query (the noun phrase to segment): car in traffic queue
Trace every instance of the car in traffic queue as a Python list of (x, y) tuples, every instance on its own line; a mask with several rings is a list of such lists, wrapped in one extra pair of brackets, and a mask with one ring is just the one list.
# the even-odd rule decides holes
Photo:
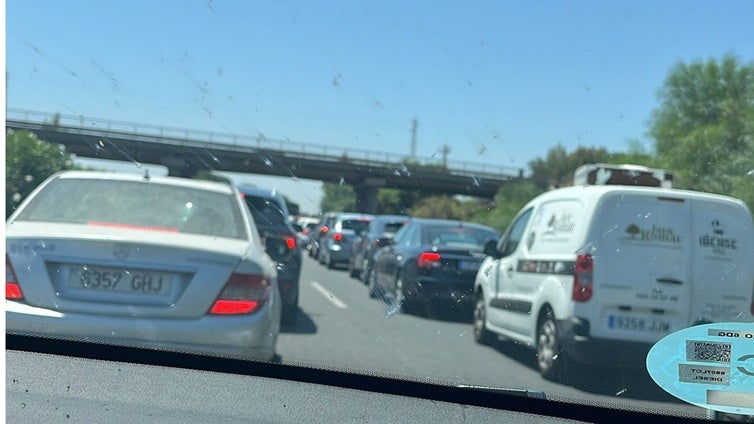
[(312, 232), (319, 226), (319, 218), (304, 216), (299, 216), (293, 226), (295, 228), (299, 247), (303, 250), (309, 250), (311, 247), (311, 240)]
[(318, 258), (319, 262), (329, 268), (334, 268), (344, 264), (348, 264), (352, 253), (351, 245), (360, 232), (366, 229), (375, 215), (360, 213), (350, 213), (346, 212), (335, 215), (333, 219), (329, 222), (328, 229), (319, 239)]
[(277, 190), (271, 189), (241, 186), (237, 188), (251, 213), (258, 231), (262, 239), (267, 253), (277, 264), (278, 282), (282, 305), (282, 322), (287, 323), (294, 322), (298, 314), (299, 296), (299, 284), (302, 262), (302, 255), (298, 243), (297, 234), (291, 223), (291, 217), (284, 198)]
[(500, 233), (491, 227), (470, 222), (443, 219), (413, 218), (397, 232), (387, 245), (376, 250), (373, 256), (373, 264), (368, 283), (368, 292), (371, 297), (381, 297), (393, 303), (405, 312), (420, 312), (435, 304), (436, 300), (454, 303), (460, 303), (462, 307), (470, 306), (473, 301), (473, 290), (476, 273), (485, 256), (483, 250), (486, 242), (499, 239)]
[(399, 230), (411, 219), (409, 216), (401, 215), (377, 215), (371, 221), (366, 229), (358, 234), (352, 245), (352, 252), (348, 263), (350, 276), (354, 278), (358, 278), (365, 283), (368, 281), (368, 276), (371, 271), (372, 261), (372, 254), (378, 248), (386, 244), (394, 235)]
[(319, 222), (315, 229), (310, 232), (310, 246), (308, 250), (309, 256), (318, 260), (319, 258), (320, 243), (322, 238), (326, 236), (330, 229), (334, 224), (338, 214), (338, 212), (324, 212), (319, 219)]
[(55, 337), (187, 352), (268, 361), (275, 357), (281, 310), (275, 262), (266, 254), (252, 217), (234, 186), (225, 183), (145, 175), (87, 171), (62, 171), (42, 182), (19, 206), (6, 222), (6, 334)]

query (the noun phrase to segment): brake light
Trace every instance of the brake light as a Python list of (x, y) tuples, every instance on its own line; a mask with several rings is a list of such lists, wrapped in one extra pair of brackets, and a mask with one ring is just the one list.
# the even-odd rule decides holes
[(18, 300), (22, 300), (23, 296), (14, 271), (7, 255), (6, 256), (6, 299)]
[(271, 288), (270, 283), (264, 276), (256, 275), (233, 273), (208, 313), (215, 315), (226, 315), (249, 314), (255, 312), (261, 308), (269, 299)]
[(339, 242), (343, 240), (343, 235), (341, 233), (337, 233), (333, 235), (333, 240), (337, 242)]
[(328, 226), (323, 226), (320, 231), (321, 234), (326, 234), (329, 230)]
[(587, 301), (592, 297), (593, 291), (593, 257), (588, 254), (580, 254), (577, 258), (574, 271), (574, 283), (573, 287), (572, 298), (574, 301), (583, 302)]
[(419, 256), (417, 260), (417, 264), (419, 268), (439, 267), (441, 258), (439, 253), (433, 252), (422, 252)]
[(287, 237), (285, 241), (288, 248), (292, 250), (293, 249), (296, 247), (296, 239), (293, 237)]

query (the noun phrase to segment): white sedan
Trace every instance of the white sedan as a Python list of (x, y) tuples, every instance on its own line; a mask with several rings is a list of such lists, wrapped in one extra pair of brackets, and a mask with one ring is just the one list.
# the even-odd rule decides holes
[(44, 336), (120, 344), (255, 360), (270, 360), (274, 357), (280, 322), (280, 304), (275, 263), (267, 256), (250, 214), (233, 186), (222, 183), (170, 177), (154, 177), (115, 173), (68, 171), (54, 175), (41, 184), (6, 221), (6, 330), (8, 334)]

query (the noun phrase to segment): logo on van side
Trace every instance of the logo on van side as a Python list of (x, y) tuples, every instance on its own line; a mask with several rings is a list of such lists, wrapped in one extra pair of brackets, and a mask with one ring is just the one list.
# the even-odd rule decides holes
[(725, 238), (725, 233), (719, 220), (715, 219), (711, 222), (712, 232), (699, 237), (699, 245), (706, 248), (711, 248), (713, 252), (720, 255), (724, 255), (727, 250), (737, 250), (737, 239), (733, 238)]
[(559, 232), (571, 232), (574, 230), (575, 226), (571, 213), (563, 212), (559, 218), (554, 213), (551, 218), (547, 224), (547, 229), (544, 234), (554, 233)]
[(647, 242), (671, 244), (680, 244), (680, 236), (674, 233), (673, 228), (667, 227), (661, 227), (654, 225), (649, 229), (640, 227), (636, 224), (632, 223), (626, 227), (625, 232), (630, 236), (623, 239), (626, 241)]

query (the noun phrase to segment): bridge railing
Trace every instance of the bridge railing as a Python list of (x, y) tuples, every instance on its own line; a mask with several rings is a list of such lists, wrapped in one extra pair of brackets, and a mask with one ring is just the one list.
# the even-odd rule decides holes
[[(89, 117), (78, 115), (54, 113), (12, 108), (7, 108), (6, 113), (6, 120), (41, 125), (58, 126), (62, 128), (71, 128), (117, 134), (153, 137), (157, 139), (183, 140), (197, 142), (274, 150), (309, 156), (315, 156), (320, 159), (329, 158), (333, 160), (347, 160), (359, 163), (384, 165), (389, 164), (403, 164), (408, 160), (408, 156), (399, 154), (316, 144), (296, 142), (286, 139), (277, 139), (268, 137), (263, 134), (247, 135), (184, 128)], [(454, 174), (477, 176), (488, 175), (512, 177), (521, 177), (524, 171), (517, 167), (493, 165), (480, 163), (448, 160), (446, 166), (448, 171)], [(438, 166), (442, 163), (435, 157), (418, 157), (410, 159), (410, 163), (425, 166)]]

